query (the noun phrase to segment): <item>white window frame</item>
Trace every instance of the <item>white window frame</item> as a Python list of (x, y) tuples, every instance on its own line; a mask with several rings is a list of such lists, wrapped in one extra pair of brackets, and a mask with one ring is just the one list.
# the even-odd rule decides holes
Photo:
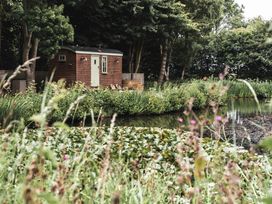
[(108, 57), (106, 56), (102, 56), (101, 65), (101, 71), (103, 74), (107, 74), (108, 72)]
[(61, 53), (58, 57), (58, 61), (61, 62), (66, 62), (66, 55), (62, 54)]

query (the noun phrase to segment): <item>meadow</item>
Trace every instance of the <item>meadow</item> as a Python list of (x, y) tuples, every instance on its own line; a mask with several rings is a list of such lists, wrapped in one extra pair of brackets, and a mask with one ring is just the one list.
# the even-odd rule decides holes
[[(218, 95), (209, 95), (209, 99), (218, 100), (216, 104), (209, 104), (214, 111), (214, 117), (210, 119), (196, 116), (193, 108), (194, 100), (187, 101), (183, 115), (179, 120), (181, 126), (175, 130), (156, 128), (115, 127), (116, 116), (114, 113), (110, 127), (97, 127), (95, 123), (93, 127), (84, 127), (84, 123), (79, 127), (70, 127), (65, 123), (72, 116), (84, 105), (85, 94), (96, 94), (105, 96), (118, 95), (142, 95), (137, 92), (114, 92), (107, 90), (84, 90), (81, 86), (68, 89), (59, 84), (52, 84), (46, 88), (41, 98), (39, 94), (30, 91), (24, 94), (15, 95), (18, 104), (22, 104), (23, 117), (29, 116), (29, 120), (10, 118), (0, 132), (0, 173), (0, 203), (126, 203), (130, 204), (143, 203), (256, 203), (269, 200), (263, 200), (268, 197), (271, 186), (272, 167), (270, 153), (258, 154), (252, 150), (248, 150), (234, 145), (224, 138), (224, 125), (228, 122), (223, 116), (217, 115), (217, 109), (224, 98), (222, 90), (225, 86), (221, 82), (212, 87), (210, 91), (221, 90)], [(152, 89), (145, 93), (150, 97), (157, 93), (156, 98), (160, 94), (178, 93), (185, 89), (179, 88), (191, 85), (185, 84), (177, 88), (171, 85)], [(62, 109), (65, 101), (68, 107), (65, 113), (58, 115), (64, 117), (48, 126), (48, 120)], [(23, 99), (38, 104), (36, 114), (31, 108), (24, 110), (24, 105), (30, 107), (28, 102), (22, 103)], [(196, 83), (192, 87), (202, 96), (207, 96), (196, 88), (203, 88), (206, 82)], [(270, 147), (270, 140), (264, 140), (263, 147)], [(211, 133), (209, 137), (203, 135), (207, 128)], [(31, 121), (35, 125), (29, 127), (27, 121)], [(69, 103), (64, 100), (71, 97)], [(203, 106), (207, 103), (203, 99)]]
[(1, 203), (115, 203), (126, 203), (130, 204), (143, 203), (257, 203), (267, 196), (271, 183), (271, 167), (270, 158), (266, 155), (258, 155), (228, 143), (216, 140), (200, 138), (191, 132), (182, 133), (178, 131), (155, 128), (76, 128), (60, 127), (32, 130), (18, 126), (19, 129), (10, 133), (2, 133), (1, 142), (1, 162), (0, 199)]

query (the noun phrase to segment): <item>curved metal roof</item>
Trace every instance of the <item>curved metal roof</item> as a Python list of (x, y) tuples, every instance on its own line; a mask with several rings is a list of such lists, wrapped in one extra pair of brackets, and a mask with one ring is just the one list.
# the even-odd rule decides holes
[(120, 51), (115, 49), (99, 48), (91, 47), (75, 46), (63, 46), (62, 49), (66, 49), (76, 53), (94, 54), (106, 54), (119, 55), (123, 56), (123, 53)]

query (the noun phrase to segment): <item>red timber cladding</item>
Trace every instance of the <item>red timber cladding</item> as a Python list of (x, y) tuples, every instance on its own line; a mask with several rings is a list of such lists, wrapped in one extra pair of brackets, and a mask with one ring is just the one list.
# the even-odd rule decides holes
[(80, 81), (84, 83), (85, 85), (90, 86), (91, 78), (91, 55), (89, 54), (76, 54), (76, 61), (77, 65), (76, 74), (76, 81)]
[[(56, 56), (53, 62), (56, 66), (56, 72), (55, 70), (54, 80), (56, 81), (61, 79), (65, 79), (69, 85), (77, 81), (82, 81), (85, 85), (90, 86), (91, 80), (91, 56), (93, 55), (87, 54), (77, 54), (73, 52), (68, 50), (62, 49)], [(115, 84), (122, 85), (122, 56), (117, 56), (101, 55), (100, 53), (100, 85), (104, 87), (110, 86), (112, 84), (117, 85)], [(101, 64), (102, 60), (102, 56), (107, 56), (108, 62), (108, 73), (102, 73), (102, 66)], [(66, 55), (66, 62), (59, 62), (57, 57), (61, 54)]]
[[(104, 87), (110, 86), (112, 84), (116, 85), (117, 84), (121, 86), (122, 84), (122, 57), (117, 56), (99, 55), (100, 57), (100, 85)], [(76, 75), (76, 80), (82, 82), (88, 86), (90, 86), (91, 78), (91, 59), (92, 55), (84, 54), (77, 54), (76, 57), (77, 66)], [(102, 56), (107, 56), (108, 62), (108, 73), (102, 73)], [(83, 59), (85, 58), (88, 60), (80, 60)], [(96, 56), (98, 55), (94, 55), (92, 56)]]
[[(76, 79), (76, 55), (72, 52), (68, 50), (60, 50), (58, 54), (56, 56), (53, 63), (56, 67), (56, 70), (54, 76), (54, 81), (57, 81), (61, 79), (65, 79), (66, 80), (68, 84), (72, 84)], [(60, 62), (59, 63), (58, 58), (60, 54), (66, 55), (66, 62)]]
[(102, 73), (101, 58), (100, 59), (100, 85), (103, 86), (109, 86), (112, 84), (116, 85), (117, 84), (121, 86), (122, 84), (122, 57), (120, 56), (107, 56), (108, 62), (108, 73), (106, 74)]

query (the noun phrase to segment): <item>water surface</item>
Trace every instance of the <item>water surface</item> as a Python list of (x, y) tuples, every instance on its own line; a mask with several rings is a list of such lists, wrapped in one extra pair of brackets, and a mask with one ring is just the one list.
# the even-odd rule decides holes
[[(272, 114), (272, 109), (270, 105), (268, 100), (264, 100), (260, 101), (260, 106), (258, 107), (257, 103), (252, 99), (236, 99), (234, 100), (230, 100), (227, 105), (220, 108), (220, 114), (239, 123), (242, 118), (247, 117), (252, 117), (256, 115), (263, 114)], [(176, 128), (180, 125), (177, 119), (184, 116), (183, 111), (178, 112), (160, 115), (138, 116), (127, 116), (129, 117), (122, 116), (118, 117), (116, 121), (116, 126), (122, 126), (143, 127), (151, 127), (172, 128)], [(213, 117), (210, 110), (202, 110), (200, 111), (196, 111), (196, 115), (205, 115), (205, 117)], [(110, 119), (104, 119), (103, 124), (110, 125)]]

